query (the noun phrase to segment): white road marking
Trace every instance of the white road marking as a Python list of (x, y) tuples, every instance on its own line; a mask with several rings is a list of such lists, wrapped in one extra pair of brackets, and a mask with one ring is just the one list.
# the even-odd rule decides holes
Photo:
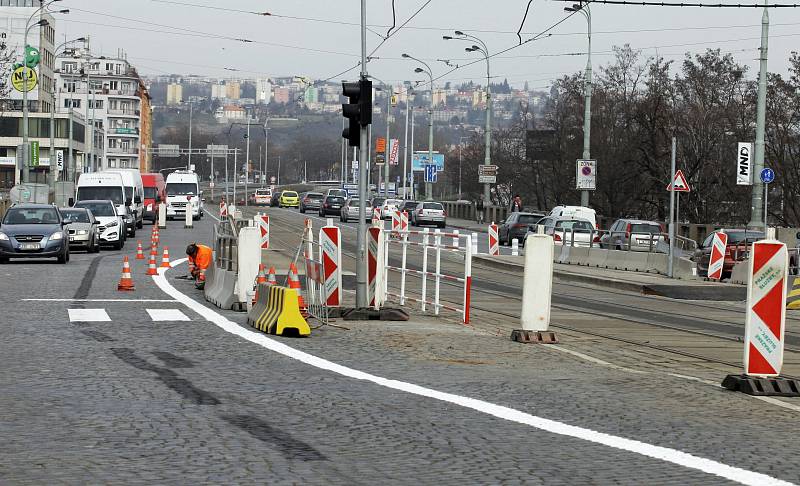
[(162, 303), (177, 302), (173, 299), (82, 299), (60, 298), (53, 298), (49, 299), (45, 298), (26, 298), (21, 301), (31, 301), (54, 302), (132, 302), (136, 303), (151, 302), (164, 302)]
[(177, 309), (145, 309), (151, 318), (153, 322), (168, 321), (190, 321), (190, 318), (183, 313)]
[(70, 308), (68, 311), (70, 322), (110, 322), (111, 320), (105, 309), (101, 308), (91, 309), (74, 309)]
[[(481, 400), (439, 391), (410, 383), (384, 378), (347, 367), (298, 350), (262, 334), (244, 328), (180, 292), (168, 282), (164, 274), (167, 269), (158, 268), (159, 275), (152, 278), (162, 291), (179, 301), (225, 331), (272, 351), (314, 367), (354, 379), (366, 381), (388, 388), (461, 406), (505, 420), (531, 426), (535, 428), (556, 434), (575, 438), (642, 455), (721, 477), (738, 483), (755, 486), (774, 485), (791, 485), (792, 483), (763, 474), (731, 466), (674, 449), (650, 444), (559, 422)], [(185, 262), (186, 258), (170, 262), (173, 267)]]

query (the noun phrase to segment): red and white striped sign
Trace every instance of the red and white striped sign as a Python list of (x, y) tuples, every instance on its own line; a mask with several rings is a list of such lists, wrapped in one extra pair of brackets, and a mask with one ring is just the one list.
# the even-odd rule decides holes
[(401, 214), (401, 219), (400, 230), (403, 231), (407, 231), (408, 229), (409, 220), (408, 213), (407, 211), (402, 211)]
[(775, 240), (764, 240), (753, 243), (750, 254), (747, 305), (744, 351), (744, 370), (747, 375), (764, 376), (776, 376), (780, 374), (783, 358), (787, 279), (788, 271), (788, 254), (786, 245)]
[(336, 226), (325, 226), (320, 229), (319, 237), (322, 256), (321, 260), (323, 264), (324, 272), (324, 298), (328, 307), (337, 307), (341, 305), (342, 299), (341, 247), (341, 238), (340, 229)]
[(228, 216), (228, 209), (226, 204), (224, 200), (221, 200), (219, 206), (219, 217), (222, 218), (227, 218)]
[(712, 248), (709, 262), (708, 273), (708, 278), (718, 280), (722, 279), (722, 273), (728, 238), (727, 234), (719, 232), (715, 232), (712, 244)]
[(400, 231), (401, 229), (401, 212), (399, 211), (393, 211), (392, 214), (392, 225), (393, 237), (397, 236), (394, 232)]
[(367, 256), (368, 281), (367, 285), (369, 306), (379, 310), (383, 302), (383, 287), (382, 283), (385, 262), (383, 261), (384, 241), (384, 231), (378, 227), (370, 227), (367, 231)]
[(377, 207), (373, 208), (372, 217), (372, 225), (375, 226), (382, 226), (381, 221), (382, 223), (381, 213), (381, 209)]
[(489, 247), (489, 255), (496, 256), (500, 255), (498, 233), (498, 226), (493, 223), (488, 227)]
[(260, 233), (261, 249), (269, 249), (270, 231), (269, 215), (259, 215), (255, 217), (258, 224)]

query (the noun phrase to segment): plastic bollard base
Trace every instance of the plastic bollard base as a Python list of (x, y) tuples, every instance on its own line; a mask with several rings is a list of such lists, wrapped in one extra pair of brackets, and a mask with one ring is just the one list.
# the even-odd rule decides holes
[(742, 374), (738, 375), (728, 374), (722, 382), (721, 386), (732, 391), (738, 391), (749, 395), (760, 396), (800, 397), (800, 380), (792, 378), (778, 376), (776, 377), (765, 377), (751, 376)]
[(511, 340), (517, 342), (525, 344), (558, 344), (558, 339), (555, 332), (548, 331), (513, 330), (511, 334)]

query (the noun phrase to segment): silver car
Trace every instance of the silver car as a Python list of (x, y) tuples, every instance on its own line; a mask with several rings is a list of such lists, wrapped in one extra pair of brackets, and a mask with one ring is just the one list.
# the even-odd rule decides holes
[(100, 251), (100, 245), (99, 222), (94, 217), (92, 213), (89, 209), (81, 208), (62, 208), (60, 211), (65, 222), (70, 222), (68, 233), (69, 243), (70, 249), (76, 248), (85, 250), (90, 253), (96, 253)]
[(446, 213), (442, 204), (438, 202), (419, 202), (410, 215), (410, 223), (414, 226), (419, 226), (425, 224), (435, 225), (442, 228), (446, 227)]
[[(359, 217), (359, 199), (356, 197), (349, 197), (341, 209), (340, 218), (340, 222), (347, 222), (353, 219), (357, 221)], [(366, 208), (368, 214), (370, 213), (369, 208)], [(365, 219), (369, 220), (369, 216)]]
[(640, 251), (644, 252), (655, 251), (658, 244), (666, 241), (664, 237), (665, 230), (658, 222), (652, 221), (633, 219), (618, 219), (611, 227), (608, 232), (603, 235), (601, 239), (601, 246), (605, 248), (619, 250), (628, 250), (630, 245), (630, 251)]
[(542, 219), (535, 225), (529, 227), (529, 232), (536, 232), (538, 226), (544, 226), (544, 233), (552, 236), (554, 244), (558, 246), (565, 245), (569, 246), (584, 247), (597, 246), (600, 241), (600, 237), (594, 226), (590, 220), (576, 217), (549, 216)]

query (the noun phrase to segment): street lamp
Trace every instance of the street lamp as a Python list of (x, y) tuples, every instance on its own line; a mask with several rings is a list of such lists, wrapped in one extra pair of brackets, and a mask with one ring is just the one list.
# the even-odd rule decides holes
[[(54, 161), (55, 148), (54, 135), (55, 131), (54, 122), (55, 106), (57, 85), (54, 77), (53, 82), (52, 100), (50, 114), (50, 125), (49, 129), (50, 135), (50, 145), (49, 149), (50, 165), (50, 189), (55, 191), (57, 166)], [(60, 50), (69, 44), (77, 42), (85, 42), (86, 38), (82, 37), (64, 42), (55, 48), (54, 58), (58, 57)], [(68, 155), (64, 172), (65, 176), (68, 172), (69, 165), (71, 164), (72, 146), (72, 137), (69, 135), (68, 144)], [(70, 125), (72, 121), (72, 109), (70, 105), (69, 121)], [(61, 180), (70, 180), (66, 177), (62, 177)]]
[(389, 175), (390, 141), (390, 134), (389, 115), (391, 107), (391, 98), (394, 93), (392, 87), (383, 81), (371, 75), (369, 77), (378, 81), (383, 87), (383, 89), (377, 88), (375, 89), (384, 91), (387, 98), (386, 125), (386, 144), (384, 154), (384, 170), (383, 174), (384, 184), (384, 197), (388, 199)]
[[(586, 18), (588, 27), (588, 48), (587, 63), (585, 71), (584, 88), (585, 105), (584, 108), (584, 126), (583, 159), (590, 159), (591, 110), (592, 80), (591, 49), (591, 12), (588, 3), (584, 5), (584, 1), (580, 0), (579, 3), (573, 4), (573, 6), (563, 8), (567, 12), (580, 12)], [(581, 206), (589, 206), (589, 190), (582, 190), (581, 195)]]
[[(470, 42), (474, 41), (479, 43), (481, 46), (475, 45), (465, 48), (465, 52), (479, 52), (484, 56), (486, 63), (486, 73), (487, 77), (486, 94), (486, 111), (485, 134), (485, 152), (484, 165), (491, 165), (491, 121), (492, 107), (490, 87), (490, 55), (487, 45), (479, 38), (473, 35), (464, 33), (463, 31), (457, 30), (453, 33), (458, 37), (447, 36), (443, 36), (443, 40), (460, 40)], [(489, 203), (491, 194), (491, 185), (488, 183), (484, 183), (484, 198)]]
[[(415, 73), (424, 73), (428, 74), (430, 81), (430, 88), (431, 96), (428, 121), (429, 127), (429, 152), (428, 163), (433, 165), (433, 121), (432, 117), (434, 104), (433, 99), (433, 76), (432, 71), (429, 65), (423, 61), (412, 56), (404, 52), (401, 57), (414, 60), (425, 66), (426, 69), (418, 67), (414, 69)], [(432, 183), (427, 181), (425, 185), (426, 189), (426, 200), (432, 200)]]

